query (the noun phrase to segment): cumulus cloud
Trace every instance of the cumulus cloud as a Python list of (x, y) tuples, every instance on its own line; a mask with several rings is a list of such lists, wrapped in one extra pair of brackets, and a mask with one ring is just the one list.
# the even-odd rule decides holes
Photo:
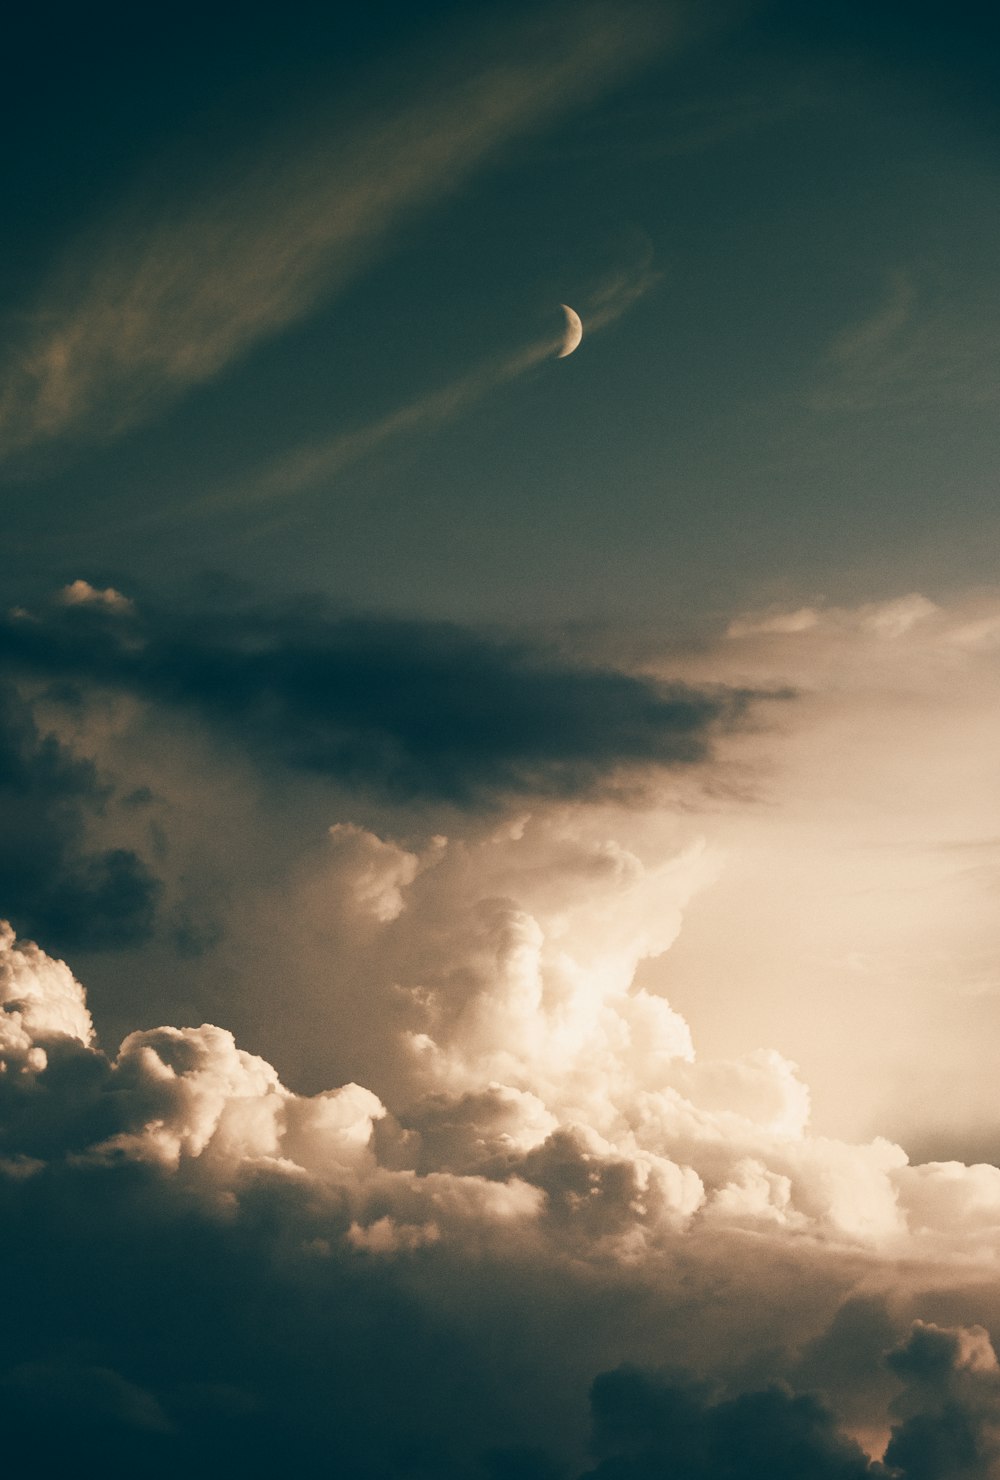
[(0, 843), (0, 899), (19, 929), (44, 935), (62, 949), (123, 946), (146, 938), (152, 931), (160, 885), (147, 863), (132, 848), (94, 846), (89, 833), (115, 790), (90, 759), (82, 757), (37, 721), (32, 705), (11, 684), (0, 684), (0, 803), (5, 821)]
[(370, 918), (379, 924), (386, 924), (398, 918), (404, 907), (404, 889), (413, 882), (421, 862), (418, 856), (354, 824), (338, 823), (328, 829), (336, 864), (329, 877), (334, 881), (340, 881), (357, 912)]
[[(793, 1066), (772, 1050), (729, 1062), (699, 1059), (685, 1021), (635, 980), (640, 963), (675, 941), (682, 908), (706, 877), (702, 857), (682, 851), (655, 866), (589, 833), (568, 809), (560, 822), (509, 824), (478, 844), (437, 839), (418, 852), (351, 826), (333, 829), (336, 887), (370, 935), (399, 935), (396, 982), (406, 1007), (396, 1022), (410, 1076), (395, 1103), (356, 1083), (304, 1096), (221, 1026), (140, 1028), (111, 1056), (97, 1047), (84, 993), (67, 966), (6, 930), (0, 936), (0, 1204), (20, 1261), (30, 1339), (18, 1350), (0, 1341), (0, 1402), (23, 1437), (27, 1413), (88, 1411), (94, 1431), (153, 1464), (207, 1465), (208, 1435), (242, 1433), (234, 1451), (260, 1467), (277, 1446), (373, 1477), (546, 1473), (656, 1475), (668, 1461), (696, 1480), (730, 1473), (764, 1453), (779, 1473), (849, 1479), (878, 1473), (822, 1401), (784, 1387), (746, 1385), (755, 1368), (767, 1370), (774, 1329), (813, 1343), (810, 1354), (778, 1363), (787, 1376), (829, 1374), (842, 1338), (820, 1332), (861, 1278), (901, 1300), (915, 1294), (907, 1266), (978, 1282), (994, 1264), (990, 1168), (915, 1166), (892, 1144), (849, 1145), (810, 1133), (807, 1095)], [(918, 1410), (898, 1399), (892, 1443), (903, 1474), (946, 1480), (948, 1469), (909, 1469), (915, 1422), (939, 1421), (939, 1388)], [(952, 1387), (996, 1383), (996, 1361), (975, 1333), (949, 1357)], [(625, 1350), (641, 1364), (666, 1362), (672, 1333), (703, 1375), (613, 1371)], [(118, 1299), (102, 1312), (85, 1292), (118, 1269)], [(583, 1393), (594, 1383), (591, 1459), (584, 1457)], [(891, 1369), (913, 1386), (920, 1353), (907, 1347)], [(89, 1269), (81, 1287), (66, 1279), (83, 1258)], [(886, 1337), (878, 1324), (863, 1328), (870, 1345)], [(135, 1323), (150, 1311), (157, 1341)]]
[[(723, 797), (705, 827), (725, 861), (716, 886), (690, 918), (670, 962), (668, 989), (687, 1016), (699, 1011), (703, 1045), (777, 1043), (804, 1068), (818, 1124), (836, 1134), (862, 1138), (881, 1130), (926, 1160), (995, 1160), (993, 1069), (987, 1045), (995, 1040), (1000, 969), (995, 904), (1000, 826), (993, 775), (1000, 736), (996, 649), (1000, 629), (997, 593), (984, 592), (946, 603), (906, 591), (886, 600), (839, 607), (823, 603), (742, 614), (700, 651), (652, 657), (650, 671), (746, 688), (793, 687), (795, 703), (768, 709), (768, 731), (731, 733), (722, 752), (745, 781), (743, 796)], [(920, 1063), (923, 1093), (914, 1095), (913, 1064)], [(737, 994), (727, 985), (735, 971), (742, 986)]]
[[(481, 843), (479, 859), (439, 838), (424, 859), (354, 828), (335, 830), (341, 888), (378, 931), (397, 935), (395, 952), (382, 958), (405, 1005), (395, 1021), (405, 1068), (391, 1116), (379, 1097), (355, 1084), (303, 1098), (286, 1089), (271, 1064), (238, 1048), (231, 1033), (218, 1027), (148, 1029), (128, 1035), (112, 1061), (93, 1048), (83, 994), (63, 967), (3, 936), (8, 987), (5, 1052), (38, 1103), (45, 1100), (51, 1038), (72, 1058), (98, 1066), (84, 1075), (108, 1131), (86, 1147), (88, 1158), (193, 1170), (232, 1191), (247, 1166), (335, 1187), (354, 1227), (354, 1246), (393, 1251), (395, 1224), (447, 1237), (449, 1217), (520, 1222), (571, 1248), (631, 1259), (660, 1258), (675, 1233), (694, 1224), (881, 1250), (912, 1248), (932, 1259), (956, 1247), (987, 1261), (1000, 1207), (996, 1168), (910, 1164), (902, 1149), (881, 1139), (857, 1146), (810, 1133), (808, 1094), (791, 1063), (771, 1049), (731, 1061), (698, 1059), (685, 1020), (635, 980), (640, 962), (669, 948), (679, 928), (681, 908), (705, 877), (699, 857), (681, 854), (656, 868), (612, 858), (584, 838), (550, 832), (530, 841), (527, 857), (574, 853), (578, 875), (593, 870), (584, 902), (611, 885), (605, 913), (561, 895), (545, 874), (516, 901), (488, 893), (521, 862), (525, 834)], [(660, 900), (655, 930), (649, 926), (650, 899)]]
[[(775, 1049), (697, 1055), (687, 1020), (640, 973), (676, 945), (685, 909), (719, 875), (720, 855), (678, 836), (629, 849), (610, 832), (625, 814), (551, 804), (537, 813), (477, 827), (459, 837), (424, 836), (404, 842), (354, 823), (331, 827), (322, 886), (347, 946), (339, 958), (352, 995), (337, 981), (337, 954), (328, 965), (331, 999), (327, 1032), (351, 1031), (355, 1069), (389, 1103), (399, 1134), (377, 1133), (410, 1174), (523, 1184), (527, 1200), (583, 1247), (596, 1238), (640, 1258), (694, 1220), (701, 1226), (823, 1238), (863, 1247), (921, 1246), (931, 1256), (958, 1241), (977, 1258), (985, 1253), (997, 1216), (998, 1191), (990, 1168), (931, 1163), (915, 1168), (899, 1145), (880, 1137), (857, 1144), (811, 1132), (809, 1093), (794, 1063)], [(126, 1038), (114, 1069), (121, 1105), (126, 1085), (145, 1112), (102, 1138), (101, 1153), (179, 1165), (210, 1146), (311, 1170), (293, 1150), (321, 1133), (300, 1131), (274, 1069), (261, 1058), (250, 1061), (221, 1029), (165, 1029)], [(81, 630), (70, 613), (32, 625), (19, 657), (51, 672), (69, 653), (92, 652), (94, 674), (139, 673), (147, 687), (189, 682), (157, 628), (130, 617), (125, 641), (119, 617), (97, 611)], [(325, 617), (268, 655), (266, 691), (304, 707), (308, 680), (343, 653), (341, 628)], [(210, 655), (194, 647), (202, 676), (254, 668), (273, 631), (250, 624)], [(515, 681), (527, 659), (477, 642), (476, 655), (512, 663)], [(407, 1227), (440, 1226), (434, 1211), (411, 1207), (399, 1214)], [(566, 670), (566, 685), (590, 681), (587, 670)], [(880, 640), (897, 640), (900, 625), (882, 622)], [(628, 694), (630, 680), (614, 675), (615, 693)], [(386, 1116), (371, 1111), (369, 1129)]]
[(24, 1055), (26, 1063), (36, 1040), (53, 1035), (63, 1035), (89, 1047), (93, 1037), (93, 1025), (82, 992), (65, 963), (52, 960), (33, 943), (27, 942), (18, 947), (13, 930), (6, 921), (0, 930), (0, 1002), (4, 1015), (0, 1023), (5, 1053)]
[(102, 607), (114, 612), (129, 613), (134, 611), (133, 602), (111, 586), (100, 591), (85, 580), (77, 579), (63, 588), (59, 595), (62, 604), (68, 606), (93, 606)]
[(598, 1376), (592, 1388), (593, 1447), (600, 1461), (587, 1474), (589, 1480), (655, 1480), (666, 1473), (684, 1480), (756, 1480), (763, 1472), (777, 1480), (861, 1480), (884, 1471), (871, 1465), (859, 1446), (840, 1432), (834, 1415), (811, 1395), (795, 1395), (780, 1387), (715, 1402), (710, 1391), (690, 1379), (662, 1377), (624, 1367)]
[(989, 1334), (980, 1326), (948, 1328), (917, 1321), (906, 1341), (888, 1353), (888, 1366), (905, 1385), (902, 1394), (893, 1401), (892, 1410), (896, 1420), (885, 1456), (887, 1464), (900, 1470), (907, 1480), (993, 1480), (1000, 1468), (1000, 1368)]
[[(1000, 1172), (954, 1159), (917, 1162), (888, 1137), (845, 1139), (815, 1128), (805, 1076), (780, 1047), (704, 1048), (698, 1010), (681, 1012), (666, 986), (693, 916), (711, 900), (728, 866), (714, 810), (674, 815), (665, 804), (638, 811), (609, 798), (528, 800), (436, 830), (444, 814), (381, 807), (379, 826), (320, 816), (314, 850), (258, 921), (259, 892), (246, 905), (239, 989), (218, 993), (213, 1017), (163, 1017), (139, 972), (129, 984), (130, 1029), (115, 1053), (98, 1047), (83, 991), (67, 966), (4, 931), (0, 942), (0, 1212), (21, 1277), (0, 1349), (0, 1409), (23, 1436), (27, 1413), (91, 1410), (104, 1441), (153, 1468), (240, 1462), (251, 1475), (281, 1454), (365, 1477), (655, 1475), (670, 1465), (701, 1480), (768, 1456), (776, 1473), (942, 1480), (991, 1474), (996, 1374), (986, 1330), (1000, 1320), (995, 1284)], [(852, 673), (860, 652), (897, 653), (917, 680), (930, 638), (966, 672), (972, 617), (911, 603), (748, 631), (720, 644), (751, 686), (778, 681), (773, 648), (799, 657), (780, 680), (803, 681), (799, 643), (819, 643), (812, 674)], [(52, 677), (75, 642), (110, 674), (162, 642), (156, 622), (87, 604), (41, 615), (21, 666)], [(336, 1063), (317, 1093), (298, 1085), (283, 1051), (308, 1038), (315, 1068)], [(312, 930), (315, 1001), (293, 981), (295, 953)], [(589, 1451), (585, 1395), (597, 1377)], [(251, 656), (255, 629), (235, 624)], [(741, 988), (732, 951), (727, 991)], [(734, 730), (727, 747), (760, 742)]]

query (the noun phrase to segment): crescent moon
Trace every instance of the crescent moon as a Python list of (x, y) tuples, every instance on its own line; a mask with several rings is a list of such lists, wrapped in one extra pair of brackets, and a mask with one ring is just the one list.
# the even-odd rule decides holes
[(562, 358), (572, 354), (581, 342), (583, 335), (583, 326), (580, 317), (572, 308), (565, 304), (561, 304), (566, 318), (566, 322), (564, 338), (557, 357)]

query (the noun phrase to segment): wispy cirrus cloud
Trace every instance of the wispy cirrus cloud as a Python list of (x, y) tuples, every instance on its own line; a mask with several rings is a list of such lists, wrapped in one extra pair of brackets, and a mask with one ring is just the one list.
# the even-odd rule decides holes
[[(556, 354), (563, 337), (561, 326), (559, 332), (541, 337), (505, 355), (489, 357), (464, 374), (362, 426), (287, 452), (249, 479), (243, 479), (231, 489), (199, 501), (201, 511), (212, 511), (224, 504), (240, 504), (282, 498), (334, 480), (343, 471), (390, 444), (417, 433), (432, 431), (461, 417), (488, 396), (525, 375)], [(612, 324), (654, 287), (660, 277), (648, 261), (604, 283), (587, 305), (580, 305), (586, 316), (585, 331), (588, 336)]]
[(232, 161), (194, 193), (166, 195), (146, 187), (83, 240), (76, 241), (42, 287), (30, 319), (35, 328), (0, 362), (0, 457), (9, 458), (58, 439), (112, 437), (150, 418), (191, 387), (214, 377), (264, 339), (300, 319), (354, 276), (407, 217), (455, 190), (516, 138), (544, 125), (633, 69), (668, 41), (676, 11), (639, 5), (596, 5), (559, 7), (490, 39), (488, 56), (454, 48), (386, 112), (359, 117), (346, 127), (306, 119), (279, 143)]
[(842, 329), (827, 347), (814, 384), (807, 393), (806, 403), (811, 410), (825, 415), (928, 411), (943, 406), (978, 406), (995, 402), (998, 392), (994, 350), (1000, 326), (992, 289), (960, 282), (946, 264), (931, 263), (902, 265), (887, 275), (881, 295), (868, 313)]

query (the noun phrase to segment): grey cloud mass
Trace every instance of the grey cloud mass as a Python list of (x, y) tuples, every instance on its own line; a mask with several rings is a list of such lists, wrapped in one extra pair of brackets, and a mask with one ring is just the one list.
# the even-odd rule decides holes
[(103, 685), (192, 713), (271, 761), (397, 798), (437, 798), (469, 807), (509, 794), (568, 796), (591, 794), (611, 785), (620, 771), (652, 765), (690, 765), (706, 758), (713, 734), (739, 721), (752, 696), (745, 691), (654, 682), (619, 671), (573, 663), (522, 640), (489, 638), (454, 626), (370, 617), (337, 616), (315, 609), (181, 616), (162, 613), (135, 620), (116, 606), (94, 602), (53, 608), (40, 620), (16, 611), (0, 622), (0, 659), (14, 671)]
[(860, 1447), (839, 1431), (834, 1415), (811, 1395), (797, 1395), (779, 1387), (713, 1402), (709, 1393), (691, 1381), (663, 1379), (637, 1370), (620, 1369), (597, 1377), (591, 1395), (594, 1423), (592, 1445), (601, 1459), (587, 1480), (658, 1480), (666, 1474), (679, 1480), (788, 1480), (863, 1480), (885, 1473), (880, 1465), (872, 1466)]
[(60, 949), (121, 947), (141, 941), (151, 933), (160, 886), (149, 865), (130, 848), (93, 846), (87, 830), (111, 802), (114, 788), (89, 759), (78, 757), (53, 734), (38, 728), (31, 706), (10, 683), (0, 684), (0, 809), (4, 821), (0, 837), (0, 895), (5, 901), (3, 908), (23, 932), (42, 935)]

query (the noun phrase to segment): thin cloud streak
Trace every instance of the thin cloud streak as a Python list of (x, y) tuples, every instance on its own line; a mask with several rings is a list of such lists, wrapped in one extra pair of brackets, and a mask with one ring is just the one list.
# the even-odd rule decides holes
[(993, 291), (959, 281), (947, 263), (925, 264), (904, 264), (888, 275), (883, 295), (867, 316), (846, 326), (829, 344), (804, 404), (819, 415), (867, 414), (873, 412), (907, 413), (956, 406), (976, 407), (994, 403), (1000, 393), (994, 354), (1000, 326)]
[(236, 505), (290, 495), (336, 477), (341, 472), (379, 450), (382, 446), (417, 431), (443, 426), (454, 420), (492, 392), (528, 372), (554, 353), (559, 341), (548, 338), (531, 343), (505, 357), (480, 364), (474, 370), (356, 430), (295, 451), (272, 464), (261, 475), (220, 498), (204, 501), (204, 509), (217, 509), (221, 504)]
[(186, 390), (219, 374), (259, 341), (284, 329), (344, 287), (409, 215), (457, 189), (505, 145), (593, 95), (658, 51), (668, 37), (671, 14), (639, 5), (596, 5), (556, 10), (507, 34), (486, 65), (451, 55), (444, 77), (426, 77), (419, 93), (345, 136), (326, 127), (305, 147), (271, 149), (231, 180), (217, 181), (188, 199), (135, 200), (90, 241), (78, 241), (41, 293), (33, 316), (36, 332), (0, 364), (0, 459), (64, 438), (109, 438), (153, 417)]
[[(389, 443), (417, 432), (432, 430), (452, 422), (495, 391), (516, 380), (557, 354), (564, 336), (561, 326), (557, 333), (536, 340), (507, 355), (483, 361), (471, 371), (355, 430), (297, 450), (275, 461), (257, 477), (240, 484), (238, 488), (201, 502), (202, 511), (216, 510), (222, 504), (242, 505), (295, 494), (331, 479)], [(646, 265), (635, 275), (620, 277), (603, 288), (590, 312), (585, 312), (584, 334), (588, 337), (615, 322), (656, 284), (660, 277)]]

